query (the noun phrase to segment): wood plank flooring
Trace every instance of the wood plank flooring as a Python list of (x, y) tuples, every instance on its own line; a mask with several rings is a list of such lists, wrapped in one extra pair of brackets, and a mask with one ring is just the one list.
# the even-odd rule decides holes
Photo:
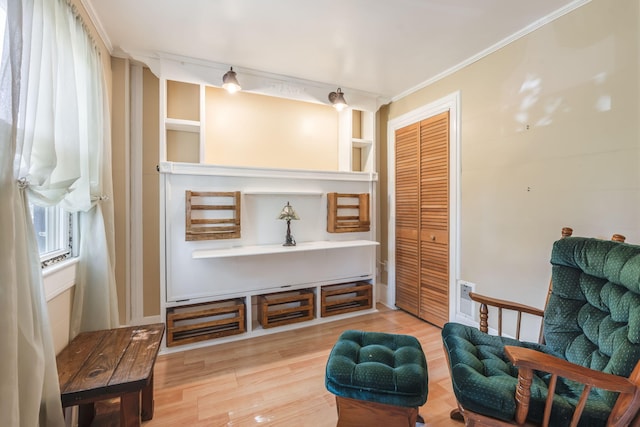
[[(337, 421), (335, 398), (324, 386), (325, 367), (329, 352), (340, 334), (347, 329), (355, 329), (414, 335), (420, 342), (427, 358), (429, 379), (429, 393), (427, 402), (420, 410), (426, 426), (461, 427), (462, 424), (449, 419), (449, 413), (456, 405), (442, 347), (440, 329), (406, 313), (378, 305), (379, 312), (353, 318), (245, 340), (159, 356), (155, 367), (155, 411), (153, 420), (143, 423), (143, 427), (180, 426), (283, 426), (334, 427)], [(118, 426), (117, 400), (97, 406), (98, 413), (92, 426)]]

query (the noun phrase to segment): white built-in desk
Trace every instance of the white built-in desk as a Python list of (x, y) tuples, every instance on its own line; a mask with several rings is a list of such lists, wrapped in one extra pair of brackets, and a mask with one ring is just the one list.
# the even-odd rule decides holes
[(362, 240), (350, 240), (348, 241), (324, 241), (304, 242), (298, 243), (294, 246), (272, 245), (262, 245), (244, 246), (216, 249), (210, 249), (194, 250), (192, 253), (192, 259), (235, 257), (250, 256), (301, 252), (334, 249), (375, 246), (380, 244), (376, 241)]

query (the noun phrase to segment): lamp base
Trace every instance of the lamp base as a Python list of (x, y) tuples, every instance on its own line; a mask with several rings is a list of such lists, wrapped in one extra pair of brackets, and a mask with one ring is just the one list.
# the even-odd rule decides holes
[(296, 246), (296, 244), (295, 240), (294, 240), (290, 230), (290, 220), (287, 220), (287, 230), (285, 240), (285, 244), (284, 242), (283, 246)]

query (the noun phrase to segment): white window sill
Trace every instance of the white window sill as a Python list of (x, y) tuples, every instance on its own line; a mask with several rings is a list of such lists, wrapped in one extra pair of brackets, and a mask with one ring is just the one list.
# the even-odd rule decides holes
[(43, 269), (44, 286), (46, 299), (47, 302), (69, 289), (75, 285), (78, 258), (74, 257), (54, 264)]

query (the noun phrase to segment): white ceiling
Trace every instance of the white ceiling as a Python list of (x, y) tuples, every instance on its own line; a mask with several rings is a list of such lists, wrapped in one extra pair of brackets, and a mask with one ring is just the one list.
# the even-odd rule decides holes
[(233, 66), (240, 79), (242, 69), (269, 73), (333, 85), (371, 93), (391, 99), (407, 93), (450, 70), (464, 65), (518, 37), (582, 5), (589, 0), (189, 0), (82, 0), (113, 53), (134, 52), (160, 52), (189, 57)]

